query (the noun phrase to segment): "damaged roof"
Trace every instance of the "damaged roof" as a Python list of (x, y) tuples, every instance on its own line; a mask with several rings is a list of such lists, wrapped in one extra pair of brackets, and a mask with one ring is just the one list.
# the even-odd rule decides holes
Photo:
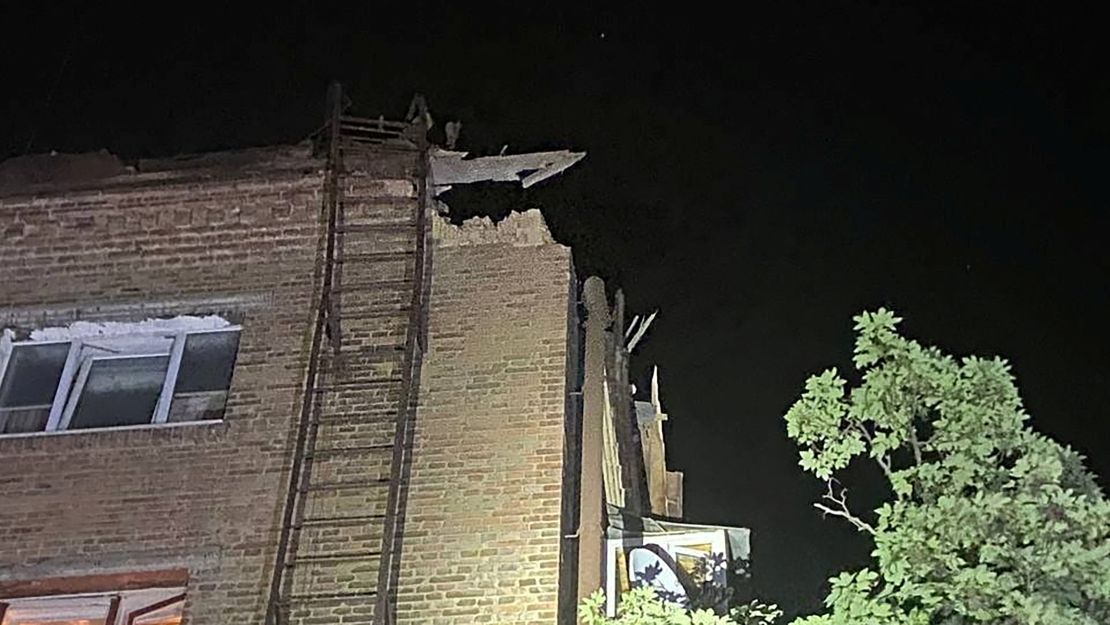
[(61, 182), (78, 182), (103, 179), (133, 173), (133, 168), (129, 168), (117, 157), (103, 149), (97, 152), (78, 154), (61, 154), (54, 152), (46, 154), (35, 154), (11, 158), (0, 162), (0, 190), (12, 189)]
[[(203, 178), (236, 176), (297, 170), (315, 170), (324, 167), (324, 159), (314, 155), (311, 143), (306, 141), (299, 144), (249, 148), (151, 159), (141, 159), (130, 164), (105, 150), (79, 154), (38, 154), (11, 158), (0, 162), (0, 195), (54, 191), (147, 181), (171, 180), (189, 177)], [(480, 182), (519, 182), (524, 189), (561, 173), (585, 157), (587, 153), (565, 150), (478, 157), (469, 157), (469, 153), (433, 148), (429, 155), (436, 196), (456, 185)]]
[(306, 141), (299, 144), (259, 147), (138, 160), (128, 164), (105, 149), (95, 152), (72, 154), (51, 153), (20, 156), (0, 161), (0, 195), (57, 191), (149, 181), (171, 180), (188, 177), (236, 176), (258, 173), (323, 167), (323, 159), (314, 157), (311, 143)]

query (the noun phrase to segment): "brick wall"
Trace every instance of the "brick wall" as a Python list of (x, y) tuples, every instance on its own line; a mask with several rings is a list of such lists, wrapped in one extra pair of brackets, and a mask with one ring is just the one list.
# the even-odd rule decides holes
[[(321, 245), (322, 178), (319, 163), (305, 158), (298, 168), (213, 179), (198, 175), (147, 174), (88, 190), (0, 198), (0, 325), (62, 324), (80, 318), (140, 319), (161, 314), (218, 313), (235, 316), (244, 328), (224, 421), (113, 431), (92, 430), (0, 438), (0, 581), (180, 568), (189, 569), (187, 620), (196, 623), (260, 623), (265, 612), (294, 424), (301, 403)], [(391, 179), (360, 178), (350, 183), (368, 200), (351, 203), (350, 218), (403, 213), (415, 202), (407, 172), (395, 167)]]
[(475, 219), (457, 230), (437, 223), (428, 329), (428, 350), (423, 369), (404, 537), (398, 612), (400, 623), (554, 623), (556, 618), (569, 295), (573, 292), (570, 250), (552, 242), (537, 211), (514, 215), (497, 227)]
[[(77, 319), (140, 319), (158, 315), (220, 313), (244, 326), (224, 421), (107, 431), (86, 431), (0, 437), (0, 584), (23, 580), (188, 569), (187, 623), (261, 623), (265, 614), (297, 415), (300, 411), (322, 246), (321, 164), (306, 158), (290, 166), (213, 177), (203, 172), (143, 174), (64, 192), (0, 196), (0, 325), (58, 325)], [(428, 319), (428, 350), (423, 363), (400, 568), (398, 619), (405, 623), (554, 623), (557, 603), (568, 309), (573, 280), (569, 250), (553, 242), (537, 211), (513, 216), (498, 228), (474, 221), (459, 229), (436, 221)], [(343, 363), (326, 356), (321, 364), (325, 382), (342, 383), (367, 375), (388, 376), (397, 370), (405, 317), (380, 314), (407, 303), (411, 264), (388, 261), (370, 267), (344, 266), (343, 285), (382, 284), (343, 291), (342, 310), (366, 312), (343, 321)], [(376, 159), (345, 179), (347, 223), (403, 220), (415, 207), (411, 154), (401, 159)], [(385, 387), (332, 394), (321, 408), (323, 415), (356, 419), (320, 428), (319, 444), (329, 446), (390, 442), (398, 394)], [(369, 527), (336, 534), (307, 532), (299, 538), (314, 551), (378, 545), (381, 528)], [(317, 466), (321, 479), (384, 476), (389, 466), (370, 456)], [(372, 254), (405, 245), (397, 240), (369, 235), (346, 240), (345, 254)], [(377, 584), (377, 562), (368, 562), (331, 581), (371, 589)], [(294, 611), (295, 622), (333, 622), (339, 612)], [(308, 500), (309, 514), (355, 501)], [(384, 492), (356, 503), (375, 509), (384, 506)]]

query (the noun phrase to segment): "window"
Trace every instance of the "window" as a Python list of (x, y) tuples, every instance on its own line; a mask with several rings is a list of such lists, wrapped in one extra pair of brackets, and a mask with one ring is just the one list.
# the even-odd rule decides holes
[(16, 340), (14, 331), (6, 330), (0, 340), (0, 434), (83, 429), (220, 419), (223, 415), (239, 343), (240, 329), (217, 316), (148, 320), (143, 322), (98, 324), (79, 322), (65, 328), (47, 328), (30, 332), (26, 339)]
[[(608, 616), (615, 616), (621, 595), (634, 586), (647, 585), (655, 587), (660, 596), (677, 603), (684, 603), (700, 594), (705, 586), (722, 590), (728, 587), (729, 563), (747, 556), (747, 531), (707, 526), (697, 526), (669, 522), (664, 524), (650, 519), (654, 530), (663, 533), (627, 534), (621, 538), (606, 539), (606, 565), (605, 569), (607, 612)], [(742, 544), (734, 545), (730, 534), (736, 531)]]
[(0, 599), (0, 625), (178, 625), (182, 622), (185, 597), (184, 588), (155, 588), (103, 593), (92, 593)]
[(5, 350), (4, 375), (0, 382), (0, 433), (37, 431), (45, 428), (64, 367), (69, 355), (71, 345), (67, 342), (45, 342), (41, 343), (21, 343), (12, 345)]

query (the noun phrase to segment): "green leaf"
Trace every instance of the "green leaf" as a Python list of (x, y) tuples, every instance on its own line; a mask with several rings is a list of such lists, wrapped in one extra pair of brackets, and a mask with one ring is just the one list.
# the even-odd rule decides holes
[(852, 359), (862, 374), (860, 383), (850, 386), (832, 368), (808, 380), (802, 395), (786, 414), (788, 436), (798, 445), (800, 467), (822, 480), (833, 478), (854, 462), (870, 462), (888, 480), (891, 496), (872, 512), (845, 510), (858, 518), (875, 517), (874, 567), (832, 577), (824, 613), (794, 621), (800, 625), (958, 625), (1007, 623), (1017, 625), (1110, 624), (1110, 504), (1076, 452), (1030, 429), (1010, 365), (1003, 358), (952, 357), (899, 335), (895, 313), (881, 309), (855, 316), (857, 339)]

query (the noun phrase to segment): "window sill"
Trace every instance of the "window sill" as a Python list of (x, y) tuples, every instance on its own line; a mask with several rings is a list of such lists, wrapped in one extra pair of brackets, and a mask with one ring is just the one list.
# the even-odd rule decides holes
[(171, 423), (147, 424), (79, 429), (0, 434), (0, 443), (10, 440), (43, 439), (55, 437), (59, 437), (115, 433), (179, 430), (197, 428), (226, 429), (226, 419), (202, 420)]

